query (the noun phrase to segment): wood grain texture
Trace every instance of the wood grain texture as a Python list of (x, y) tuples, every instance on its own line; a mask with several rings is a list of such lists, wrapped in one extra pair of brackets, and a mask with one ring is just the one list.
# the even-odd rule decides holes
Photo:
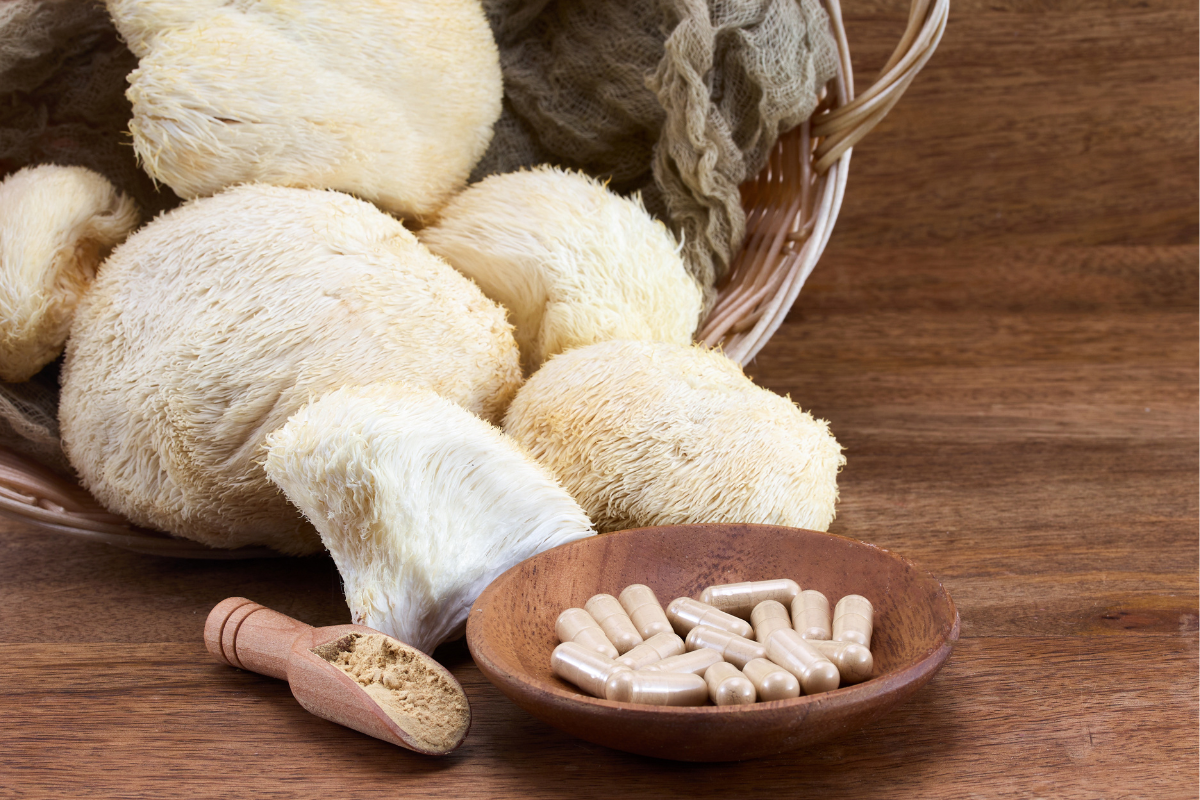
[[(66, 540), (0, 522), (0, 796), (307, 797), (378, 795), (422, 798), (786, 796), (924, 798), (1197, 797), (1198, 548), (1197, 457), (1197, 11), (1194, 1), (955, 0), (945, 42), (900, 105), (855, 152), (844, 210), (828, 249), (788, 322), (749, 370), (761, 382), (830, 421), (848, 456), (835, 532), (874, 542), (913, 559), (944, 581), (962, 615), (962, 638), (945, 668), (910, 701), (863, 732), (803, 754), (728, 765), (683, 765), (626, 755), (564, 736), (509, 703), (483, 679), (460, 642), (437, 651), (472, 701), (474, 727), (464, 746), (443, 761), (423, 758), (315, 718), (298, 706), (283, 683), (220, 665), (205, 653), (201, 632), (207, 610), (228, 595), (241, 594), (315, 626), (348, 622), (337, 573), (326, 558), (224, 563), (169, 561)], [(865, 0), (846, 4), (848, 32), (861, 82), (883, 63), (903, 25), (906, 2)]]
[[(855, 150), (847, 201), (830, 245), (1010, 244), (1017, 240), (1027, 245), (1184, 244), (1195, 242), (1197, 231), (1197, 9), (1185, 0), (1108, 0), (1092, 3), (1077, 0), (954, 0), (946, 34), (935, 56), (888, 118)], [(869, 0), (844, 4), (858, 88), (865, 88), (891, 52), (908, 13), (904, 0)]]

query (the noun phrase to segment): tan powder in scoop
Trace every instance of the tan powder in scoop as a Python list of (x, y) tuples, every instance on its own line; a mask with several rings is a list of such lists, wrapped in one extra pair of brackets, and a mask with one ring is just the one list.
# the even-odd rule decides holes
[(357, 682), (394, 722), (422, 748), (437, 752), (445, 752), (455, 747), (462, 740), (470, 721), (470, 709), (462, 689), (444, 674), (427, 655), (383, 634), (366, 635), (353, 633), (336, 641), (313, 649), (314, 653), (338, 667)]

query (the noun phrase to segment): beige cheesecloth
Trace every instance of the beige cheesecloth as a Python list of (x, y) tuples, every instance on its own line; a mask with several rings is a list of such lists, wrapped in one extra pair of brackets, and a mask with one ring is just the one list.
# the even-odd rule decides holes
[(506, 103), (491, 146), (474, 173), (474, 179), (539, 163), (553, 163), (609, 179), (614, 190), (627, 194), (640, 192), (647, 207), (683, 240), (685, 260), (711, 303), (715, 284), (727, 271), (744, 235), (745, 219), (737, 186), (761, 170), (778, 136), (811, 116), (824, 84), (836, 74), (836, 50), (825, 11), (817, 0), (574, 0), (484, 0), (500, 48)]

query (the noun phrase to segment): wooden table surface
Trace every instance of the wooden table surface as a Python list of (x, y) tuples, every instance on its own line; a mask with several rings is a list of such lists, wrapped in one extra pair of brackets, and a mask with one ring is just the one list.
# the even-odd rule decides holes
[[(848, 457), (834, 531), (894, 549), (940, 577), (961, 610), (962, 638), (945, 669), (910, 701), (869, 729), (815, 750), (745, 763), (692, 766), (631, 756), (568, 738), (515, 708), (481, 677), (461, 642), (436, 653), (464, 684), (474, 710), (475, 728), (462, 750), (442, 760), (417, 756), (314, 718), (297, 707), (283, 683), (216, 664), (200, 642), (204, 615), (220, 599), (238, 593), (317, 625), (349, 621), (337, 574), (326, 558), (211, 564), (146, 557), (0, 522), (0, 796), (497, 797), (986, 797), (1197, 797), (1197, 213), (1197, 9), (1194, 1), (956, 0), (943, 46), (893, 115), (856, 151), (845, 208), (830, 246), (788, 322), (750, 369), (757, 380), (829, 420)], [(861, 85), (900, 34), (906, 3), (848, 0), (846, 14)]]

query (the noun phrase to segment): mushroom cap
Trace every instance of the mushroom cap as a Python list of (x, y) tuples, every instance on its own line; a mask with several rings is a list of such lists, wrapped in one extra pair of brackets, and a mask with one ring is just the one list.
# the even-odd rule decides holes
[(424, 386), (486, 418), (498, 419), (520, 381), (519, 355), (503, 311), (472, 284), (424, 248), (400, 223), (363, 201), (335, 192), (247, 185), (183, 206), (154, 220), (115, 250), (76, 314), (63, 372), (60, 417), (66, 453), (87, 487), (102, 504), (138, 523), (223, 548), (259, 544), (296, 554), (320, 550), (319, 538), (260, 468), (265, 437), (313, 397), (343, 386), (396, 378)]
[(344, 580), (347, 602), (355, 622), (382, 631), (426, 652), (462, 632), (471, 604), (490, 582), (507, 569), (544, 550), (595, 533), (580, 507), (523, 449), (496, 428), (426, 389), (395, 383), (339, 388), (304, 407), (268, 439), (267, 474), (313, 522)]
[(43, 165), (19, 170), (0, 183), (0, 380), (15, 382), (28, 380), (62, 352), (74, 313), (83, 294), (89, 289), (101, 261), (140, 221), (136, 204), (100, 175), (86, 168)]
[(479, 0), (393, 0), (277, 0), (267, 3), (233, 3), (222, 0), (108, 0), (107, 6), (120, 33), (141, 62), (129, 76), (134, 148), (145, 169), (185, 199), (208, 195), (234, 184), (253, 181), (298, 187), (338, 189), (362, 197), (395, 214), (420, 216), (434, 212), (459, 187), (486, 149), (501, 108), (502, 86), (498, 51)]
[(509, 310), (526, 369), (535, 371), (546, 359), (572, 348), (615, 339), (632, 339), (690, 343), (702, 309), (702, 292), (680, 259), (679, 246), (665, 226), (647, 213), (639, 200), (625, 199), (607, 190), (602, 183), (579, 173), (549, 167), (490, 176), (457, 195), (418, 236), (435, 253), (480, 285), (486, 294)]
[(644, 526), (717, 522), (763, 523), (826, 530), (833, 518), (837, 496), (836, 475), (845, 460), (826, 423), (800, 410), (791, 400), (754, 385), (734, 362), (714, 350), (663, 343), (612, 341), (570, 351), (549, 361), (520, 388), (505, 418), (504, 429), (556, 476), (565, 489), (578, 501), (601, 532)]

